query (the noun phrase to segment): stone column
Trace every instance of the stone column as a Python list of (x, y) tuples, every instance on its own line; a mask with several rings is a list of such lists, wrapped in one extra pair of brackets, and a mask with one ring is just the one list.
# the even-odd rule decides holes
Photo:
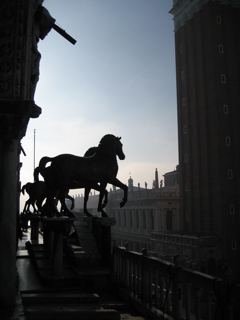
[(30, 117), (38, 117), (42, 110), (34, 104), (30, 97), (31, 54), (32, 28), (33, 12), (36, 1), (22, 0), (1, 0), (0, 11), (0, 49), (0, 153), (0, 255), (1, 259), (0, 270), (0, 307), (6, 308), (15, 305), (16, 297), (16, 268), (17, 218), (18, 210), (17, 206), (18, 200), (18, 177), (20, 145), (20, 141), (25, 134)]
[(7, 307), (14, 305), (16, 292), (16, 228), (17, 196), (17, 183), (16, 178), (18, 162), (18, 141), (13, 139), (0, 139), (0, 217), (0, 254), (1, 258), (0, 269), (0, 305)]

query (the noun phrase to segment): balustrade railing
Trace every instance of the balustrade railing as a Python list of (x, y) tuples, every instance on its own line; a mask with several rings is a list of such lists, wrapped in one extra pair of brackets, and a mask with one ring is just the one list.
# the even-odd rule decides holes
[(176, 256), (174, 264), (157, 258), (147, 256), (146, 252), (140, 253), (129, 251), (125, 248), (121, 247), (114, 247), (113, 252), (113, 270), (120, 287), (121, 287), (121, 292), (146, 314), (154, 319), (195, 320), (232, 320), (239, 319), (234, 311), (235, 304), (234, 302), (239, 294), (239, 286), (235, 285), (229, 279), (221, 279), (189, 269), (178, 266)]

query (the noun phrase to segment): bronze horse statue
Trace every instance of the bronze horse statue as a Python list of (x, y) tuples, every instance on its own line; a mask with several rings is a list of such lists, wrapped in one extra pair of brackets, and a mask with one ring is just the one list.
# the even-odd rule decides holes
[[(24, 210), (23, 208), (23, 213), (32, 213), (30, 210), (30, 206), (32, 206), (34, 211), (32, 212), (37, 213), (39, 213), (41, 209), (42, 203), (46, 197), (47, 196), (47, 192), (46, 185), (44, 181), (40, 181), (32, 183), (30, 182), (26, 183), (22, 188), (21, 191), (24, 196), (26, 190), (27, 194), (28, 192), (29, 198), (25, 203)], [(37, 209), (36, 210), (35, 203), (37, 207)]]
[[(69, 199), (72, 203), (70, 208), (72, 211), (75, 202), (73, 198), (68, 195), (70, 189), (74, 189), (85, 188), (84, 201), (84, 213), (88, 216), (92, 216), (87, 209), (87, 204), (89, 196), (91, 189), (95, 189), (95, 190), (100, 192), (100, 185), (96, 183), (86, 184), (79, 184), (75, 181), (71, 184), (71, 188), (65, 190), (65, 195), (63, 191), (61, 194), (61, 213), (67, 213), (68, 215), (72, 215), (72, 212), (68, 208), (65, 203), (65, 199)], [(54, 184), (54, 179), (52, 175), (52, 170), (51, 166), (46, 168), (42, 174), (46, 183), (50, 189)], [(46, 214), (52, 216), (52, 211), (57, 213), (56, 204), (59, 199), (58, 193), (56, 196), (54, 203), (47, 202), (49, 204), (44, 206), (44, 210)], [(97, 151), (97, 147), (90, 147), (86, 152), (83, 157), (88, 157), (94, 155)], [(36, 183), (40, 182), (38, 176), (40, 172), (40, 168), (38, 166), (34, 171), (34, 179)], [(104, 200), (102, 204), (102, 209), (107, 205), (108, 201), (108, 192), (105, 188), (104, 193)]]
[[(47, 198), (47, 190), (46, 183), (43, 181), (32, 182), (34, 183), (29, 182), (27, 183), (22, 187), (21, 191), (24, 196), (26, 190), (27, 194), (28, 192), (29, 198), (25, 203), (24, 209), (23, 210), (23, 214), (26, 213), (32, 213), (30, 210), (30, 206), (32, 206), (34, 211), (32, 212), (35, 213), (39, 214), (44, 214), (44, 210), (42, 205), (43, 201)], [(73, 198), (67, 193), (65, 194), (65, 198), (70, 200), (71, 202), (71, 209), (75, 208), (74, 207), (74, 198)], [(37, 209), (35, 206), (36, 203)]]
[[(87, 157), (81, 157), (69, 154), (62, 154), (52, 158), (48, 157), (44, 157), (39, 161), (38, 171), (46, 180), (48, 191), (48, 199), (49, 203), (53, 203), (53, 199), (57, 197), (63, 206), (65, 205), (64, 195), (68, 189), (81, 188), (91, 189), (94, 186), (98, 185), (100, 193), (99, 195), (98, 210), (103, 216), (107, 216), (103, 209), (102, 203), (106, 187), (108, 183), (120, 188), (124, 191), (124, 195), (119, 207), (123, 207), (127, 201), (128, 187), (117, 179), (118, 168), (117, 157), (118, 156), (120, 160), (124, 160), (125, 158), (122, 148), (121, 138), (115, 137), (114, 135), (108, 134), (103, 137), (100, 142), (94, 155)], [(66, 211), (69, 217), (74, 216), (71, 211), (67, 210)], [(47, 162), (51, 162), (50, 166), (46, 167)], [(50, 172), (52, 174), (46, 174), (46, 172)], [(59, 211), (55, 213), (59, 216)]]

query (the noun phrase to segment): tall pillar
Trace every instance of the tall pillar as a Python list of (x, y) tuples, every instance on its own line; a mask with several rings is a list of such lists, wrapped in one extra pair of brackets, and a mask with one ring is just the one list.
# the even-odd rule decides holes
[(20, 142), (26, 131), (29, 119), (34, 117), (38, 117), (42, 110), (35, 105), (32, 99), (31, 88), (31, 59), (33, 14), (36, 3), (36, 0), (1, 0), (0, 7), (0, 85), (0, 255), (1, 259), (0, 268), (0, 308), (14, 307), (16, 299), (16, 268), (17, 218), (18, 210), (17, 206), (18, 200), (18, 187)]
[(3, 140), (5, 139), (0, 139), (0, 214), (0, 254), (1, 258), (0, 269), (0, 304), (4, 306), (10, 306), (15, 303), (16, 273), (16, 210), (17, 212), (16, 204), (17, 184), (16, 177), (18, 161), (18, 141), (13, 139)]

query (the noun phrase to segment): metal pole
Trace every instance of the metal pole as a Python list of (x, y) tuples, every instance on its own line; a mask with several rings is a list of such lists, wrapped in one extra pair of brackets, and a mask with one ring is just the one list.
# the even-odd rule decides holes
[(34, 168), (32, 169), (35, 169), (35, 137), (36, 129), (34, 129), (34, 164), (33, 162)]

